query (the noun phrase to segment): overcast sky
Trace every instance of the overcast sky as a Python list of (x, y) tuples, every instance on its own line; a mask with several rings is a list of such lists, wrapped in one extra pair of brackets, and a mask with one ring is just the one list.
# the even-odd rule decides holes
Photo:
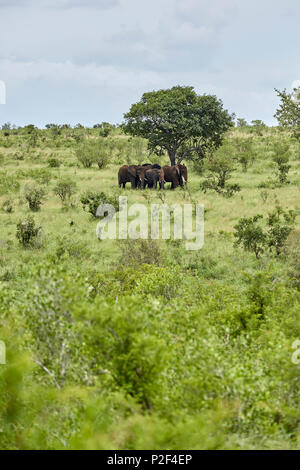
[(178, 85), (193, 85), (198, 93), (214, 94), (223, 100), (225, 108), (248, 120), (261, 119), (270, 124), (276, 124), (273, 115), (279, 102), (273, 88), (291, 88), (293, 82), (300, 79), (300, 0), (57, 0), (0, 0), (0, 80), (6, 84), (6, 105), (0, 104), (0, 124), (9, 121), (18, 125), (32, 123), (41, 127), (50, 122), (91, 125), (103, 121), (119, 123), (132, 103), (138, 101), (143, 92)]

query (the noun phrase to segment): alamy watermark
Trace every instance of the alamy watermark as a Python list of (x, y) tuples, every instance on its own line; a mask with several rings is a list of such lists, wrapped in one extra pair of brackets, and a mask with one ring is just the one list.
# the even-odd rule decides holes
[(6, 346), (4, 342), (0, 340), (0, 364), (6, 364)]
[(292, 355), (291, 359), (293, 364), (297, 365), (300, 364), (300, 340), (295, 340), (292, 345), (292, 348), (296, 350), (295, 351)]
[(110, 204), (103, 204), (98, 207), (96, 214), (99, 217), (103, 217), (97, 226), (96, 231), (97, 236), (100, 240), (109, 239), (170, 239), (172, 230), (174, 239), (180, 239), (185, 240), (185, 248), (188, 250), (197, 250), (201, 249), (204, 243), (204, 206), (201, 204), (175, 204), (171, 205), (165, 204), (151, 204), (150, 207), (145, 204), (137, 203), (128, 206), (127, 196), (119, 196), (119, 216), (117, 220), (117, 212), (114, 206)]
[(300, 80), (295, 80), (292, 84), (292, 93), (291, 98), (294, 103), (299, 104), (300, 102)]
[(5, 105), (6, 103), (6, 86), (4, 81), (0, 80), (0, 104), (1, 104)]

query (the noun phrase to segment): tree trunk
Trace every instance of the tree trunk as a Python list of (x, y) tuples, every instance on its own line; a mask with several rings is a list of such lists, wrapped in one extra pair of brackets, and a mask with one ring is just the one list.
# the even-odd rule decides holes
[(176, 151), (174, 150), (168, 150), (168, 154), (170, 159), (171, 166), (174, 166), (176, 163), (175, 156), (176, 158)]

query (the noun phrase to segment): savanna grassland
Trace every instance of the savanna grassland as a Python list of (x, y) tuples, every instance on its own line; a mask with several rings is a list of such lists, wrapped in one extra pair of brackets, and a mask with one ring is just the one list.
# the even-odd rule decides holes
[[(117, 173), (121, 165), (147, 162), (168, 164), (167, 156), (148, 155), (145, 141), (139, 138), (129, 139), (116, 127), (106, 136), (99, 136), (99, 129), (34, 129), (30, 127), (0, 132), (0, 215), (1, 219), (0, 254), (1, 263), (0, 278), (0, 339), (6, 343), (6, 364), (0, 365), (0, 448), (6, 449), (299, 449), (299, 367), (292, 358), (295, 351), (293, 344), (299, 339), (300, 285), (300, 145), (288, 132), (273, 128), (236, 128), (227, 133), (222, 152), (233, 152), (230, 183), (241, 188), (229, 196), (200, 185), (211, 175), (212, 168), (187, 161), (188, 186), (171, 191), (167, 182), (165, 190), (118, 188)], [(112, 201), (121, 194), (128, 196), (128, 203), (203, 203), (205, 208), (205, 241), (201, 251), (186, 251), (184, 241), (136, 241), (98, 240), (95, 232), (98, 221), (81, 202), (86, 193), (102, 193)], [(264, 215), (256, 222), (266, 234), (268, 215), (277, 212), (276, 232), (271, 243), (261, 237), (261, 251), (255, 253), (252, 244), (236, 246), (237, 225), (241, 219)], [(276, 144), (288, 144), (289, 168), (286, 180), (280, 181), (274, 156)], [(101, 146), (105, 158), (87, 164), (81, 157), (81, 149), (90, 145)], [(251, 139), (251, 152), (241, 161), (239, 153), (240, 143)], [(31, 229), (31, 239), (23, 235), (26, 227)], [(66, 188), (62, 198), (58, 188)]]

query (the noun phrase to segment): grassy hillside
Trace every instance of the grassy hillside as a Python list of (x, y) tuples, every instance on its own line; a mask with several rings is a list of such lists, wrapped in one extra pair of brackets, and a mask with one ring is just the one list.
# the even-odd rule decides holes
[[(1, 309), (0, 339), (6, 343), (6, 365), (0, 363), (0, 447), (19, 449), (61, 448), (132, 449), (237, 449), (261, 448), (292, 449), (299, 447), (299, 367), (292, 359), (294, 342), (299, 339), (300, 285), (300, 217), (295, 218), (295, 224), (279, 255), (268, 249), (257, 259), (254, 253), (235, 246), (235, 225), (243, 218), (263, 214), (263, 224), (278, 205), (285, 211), (300, 211), (300, 146), (290, 135), (274, 128), (254, 133), (252, 128), (235, 129), (228, 134), (225, 143), (237, 148), (240, 139), (252, 139), (252, 158), (246, 172), (237, 155), (230, 183), (240, 185), (241, 190), (231, 197), (225, 197), (212, 190), (204, 193), (199, 186), (207, 177), (207, 170), (194, 168), (192, 162), (186, 162), (189, 173), (188, 189), (160, 190), (120, 190), (117, 183), (118, 168), (123, 164), (149, 161), (168, 164), (167, 157), (148, 156), (145, 142), (138, 139), (131, 141), (116, 128), (106, 138), (111, 143), (107, 165), (100, 169), (95, 163), (89, 168), (84, 168), (77, 158), (80, 146), (99, 141), (99, 129), (66, 129), (58, 136), (51, 130), (23, 129), (0, 132)], [(187, 251), (181, 241), (136, 241), (98, 240), (95, 231), (98, 220), (82, 209), (81, 197), (88, 191), (103, 192), (109, 197), (128, 196), (128, 203), (203, 203), (205, 208), (205, 245), (200, 251)], [(288, 183), (279, 184), (272, 152), (277, 142), (290, 144)], [(25, 248), (16, 237), (17, 224), (32, 215), (41, 229), (33, 244)], [(39, 211), (31, 212), (25, 195), (36, 187), (43, 188), (45, 195)], [(55, 192), (56, 185), (67, 179), (74, 193), (64, 205)]]

